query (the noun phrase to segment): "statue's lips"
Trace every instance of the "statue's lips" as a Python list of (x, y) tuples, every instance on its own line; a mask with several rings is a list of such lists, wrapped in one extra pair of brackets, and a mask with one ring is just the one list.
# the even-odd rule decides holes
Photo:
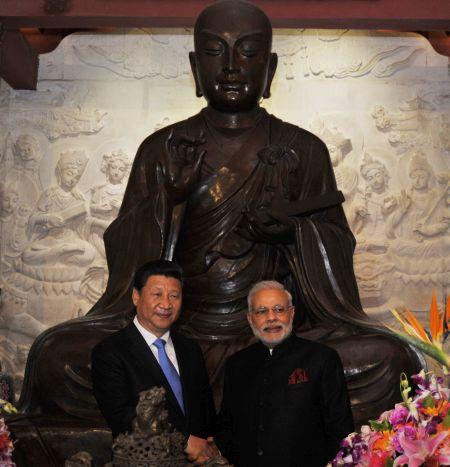
[(223, 82), (219, 84), (223, 90), (227, 92), (238, 92), (244, 88), (244, 83), (238, 82)]

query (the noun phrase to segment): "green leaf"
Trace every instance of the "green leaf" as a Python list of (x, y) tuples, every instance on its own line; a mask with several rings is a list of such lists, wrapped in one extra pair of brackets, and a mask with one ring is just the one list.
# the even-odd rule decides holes
[(376, 431), (389, 431), (392, 427), (388, 420), (383, 420), (383, 422), (379, 422), (375, 420), (369, 420), (369, 423), (372, 429)]
[(385, 466), (386, 467), (393, 467), (394, 463), (394, 460), (390, 458), (388, 459), (387, 460)]
[(422, 401), (422, 406), (426, 408), (434, 408), (435, 406), (435, 402), (434, 398), (430, 395), (427, 395)]
[(443, 421), (443, 427), (446, 428), (450, 428), (450, 411), (449, 411)]

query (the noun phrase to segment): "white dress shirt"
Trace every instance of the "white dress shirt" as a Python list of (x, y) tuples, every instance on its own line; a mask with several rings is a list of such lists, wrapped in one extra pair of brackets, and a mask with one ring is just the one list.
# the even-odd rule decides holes
[[(158, 349), (153, 343), (159, 338), (143, 327), (139, 322), (135, 315), (133, 322), (136, 327), (146, 342), (159, 364)], [(168, 331), (161, 337), (166, 343), (165, 348), (167, 356), (173, 364), (179, 375), (179, 369), (173, 342), (170, 335), (170, 331)]]

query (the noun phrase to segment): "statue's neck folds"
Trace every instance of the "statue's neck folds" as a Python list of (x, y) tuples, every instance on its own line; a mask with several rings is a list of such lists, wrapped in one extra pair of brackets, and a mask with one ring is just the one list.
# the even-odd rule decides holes
[(262, 110), (258, 105), (250, 111), (242, 112), (222, 112), (215, 109), (210, 106), (206, 107), (203, 111), (206, 119), (216, 128), (235, 129), (245, 129), (255, 127), (259, 119)]

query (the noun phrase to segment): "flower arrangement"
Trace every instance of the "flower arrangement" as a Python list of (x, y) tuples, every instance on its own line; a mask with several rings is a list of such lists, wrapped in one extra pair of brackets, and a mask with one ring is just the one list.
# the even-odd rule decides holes
[(407, 465), (411, 467), (417, 467), (421, 466), (434, 467), (445, 465), (450, 465), (450, 404), (449, 400), (450, 390), (443, 386), (443, 379), (432, 374), (427, 374), (423, 369), (418, 375), (414, 375), (412, 379), (417, 387), (414, 397), (410, 397), (411, 388), (407, 378), (403, 373), (400, 384), (403, 402), (395, 405), (394, 409), (384, 412), (377, 420), (369, 422), (370, 426), (362, 426), (360, 433), (352, 433), (341, 442), (341, 448), (334, 460), (329, 465), (333, 467), (391, 467)]
[[(444, 383), (444, 378), (422, 370), (419, 374), (411, 377), (417, 388), (413, 395), (407, 376), (402, 374), (400, 380), (400, 389), (403, 402), (395, 405), (394, 409), (385, 412), (376, 420), (369, 421), (369, 425), (362, 426), (360, 433), (352, 433), (341, 442), (340, 450), (335, 458), (328, 466), (333, 467), (393, 467), (406, 465), (412, 467), (436, 467), (450, 464), (450, 390)], [(437, 304), (436, 294), (434, 291), (430, 309), (430, 325), (428, 331), (423, 327), (411, 311), (407, 309), (401, 312), (392, 309), (393, 314), (404, 328), (401, 332), (391, 329), (399, 338), (412, 345), (433, 358), (443, 366), (444, 375), (449, 376), (450, 358), (445, 351), (443, 346), (449, 334), (450, 324), (450, 298), (447, 299), (444, 311), (440, 311)]]
[[(12, 459), (12, 453), (14, 448), (13, 443), (11, 439), (9, 431), (3, 418), (0, 418), (0, 467), (15, 467), (15, 464)], [(17, 413), (17, 409), (10, 403), (4, 400), (0, 399), (0, 415), (2, 412), (9, 413)]]
[(3, 418), (0, 418), (0, 467), (14, 467), (15, 465), (12, 459), (13, 443), (10, 437), (10, 434), (5, 423)]

